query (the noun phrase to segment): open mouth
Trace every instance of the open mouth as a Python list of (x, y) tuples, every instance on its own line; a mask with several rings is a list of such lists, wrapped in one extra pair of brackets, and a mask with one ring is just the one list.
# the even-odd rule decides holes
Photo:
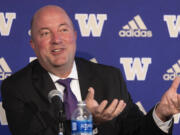
[(54, 54), (60, 54), (64, 52), (65, 48), (60, 48), (58, 49), (53, 49), (52, 52)]
[(63, 49), (55, 49), (53, 50), (51, 51), (53, 52), (59, 52)]

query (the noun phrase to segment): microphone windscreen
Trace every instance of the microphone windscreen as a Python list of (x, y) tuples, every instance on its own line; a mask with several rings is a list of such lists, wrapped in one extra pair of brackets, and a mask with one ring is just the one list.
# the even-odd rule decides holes
[(51, 90), (48, 95), (48, 99), (50, 103), (54, 103), (53, 104), (58, 111), (63, 108), (62, 97), (62, 95), (60, 91), (56, 90)]
[(61, 92), (55, 89), (53, 90), (51, 90), (48, 94), (48, 99), (51, 104), (52, 102), (52, 98), (56, 96), (60, 98), (61, 102), (63, 98)]

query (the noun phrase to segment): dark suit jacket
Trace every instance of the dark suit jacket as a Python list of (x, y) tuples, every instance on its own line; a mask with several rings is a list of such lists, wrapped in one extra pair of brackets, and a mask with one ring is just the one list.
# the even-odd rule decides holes
[[(58, 122), (55, 114), (54, 113), (53, 105), (49, 103), (48, 98), (48, 94), (50, 90), (55, 89), (55, 86), (46, 70), (42, 68), (37, 60), (35, 60), (23, 69), (3, 81), (1, 91), (2, 89), (2, 98), (3, 106), (5, 110), (10, 130), (13, 135), (58, 135)], [(76, 61), (81, 92), (82, 98), (84, 100), (88, 91), (89, 86), (95, 88), (95, 98), (99, 103), (106, 98), (110, 104), (114, 98), (123, 99), (127, 104), (125, 110), (117, 117), (110, 121), (100, 125), (94, 125), (98, 130), (98, 134), (103, 135), (167, 135), (159, 129), (156, 125), (152, 117), (152, 109), (145, 117), (142, 113), (138, 108), (132, 101), (127, 89), (121, 73), (118, 69), (108, 66), (97, 64), (92, 63), (88, 61), (77, 58)], [(67, 121), (66, 130), (66, 134), (70, 134), (70, 127)], [(169, 133), (171, 135), (172, 128)]]

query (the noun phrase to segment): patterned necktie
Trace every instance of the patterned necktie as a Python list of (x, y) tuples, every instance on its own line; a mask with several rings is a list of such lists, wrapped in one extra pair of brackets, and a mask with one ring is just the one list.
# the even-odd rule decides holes
[(73, 78), (68, 78), (66, 79), (59, 79), (57, 82), (65, 87), (64, 94), (64, 103), (66, 116), (67, 120), (70, 120), (71, 118), (71, 116), (73, 112), (76, 108), (77, 106), (77, 102), (78, 102), (75, 96), (72, 92), (71, 88), (70, 87), (70, 83), (72, 79)]

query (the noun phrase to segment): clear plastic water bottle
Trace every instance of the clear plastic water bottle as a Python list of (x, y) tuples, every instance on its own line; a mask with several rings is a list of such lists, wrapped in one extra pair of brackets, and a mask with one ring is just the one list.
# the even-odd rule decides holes
[(86, 103), (84, 101), (80, 101), (77, 106), (77, 110), (76, 108), (72, 115), (71, 120), (72, 135), (92, 135), (92, 126), (93, 128), (92, 119), (92, 115), (88, 110), (86, 106)]

